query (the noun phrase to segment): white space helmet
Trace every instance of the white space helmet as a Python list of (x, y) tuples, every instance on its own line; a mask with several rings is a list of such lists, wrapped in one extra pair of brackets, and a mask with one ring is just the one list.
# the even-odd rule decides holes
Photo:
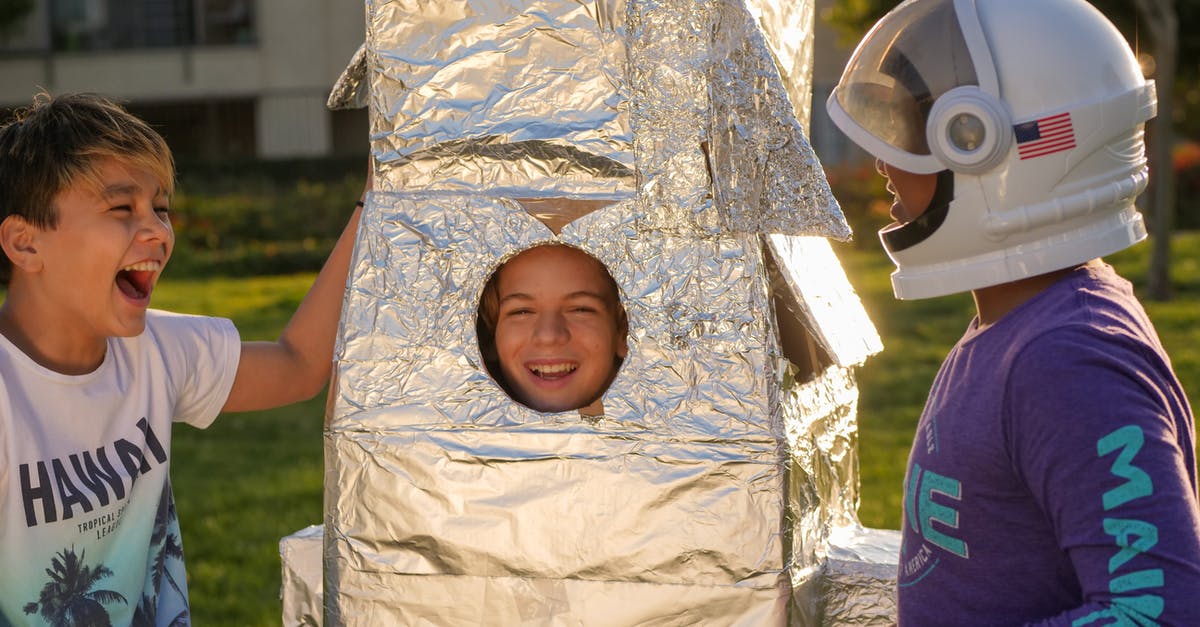
[(858, 145), (887, 164), (915, 173), (953, 172), (941, 176), (934, 206), (912, 223), (891, 225), (880, 231), (881, 240), (898, 269), (891, 275), (895, 294), (900, 299), (924, 298), (987, 287), (1067, 267), (1126, 248), (1146, 237), (1144, 222), (1132, 203), (1148, 182), (1142, 125), (1157, 112), (1154, 83), (1144, 79), (1130, 47), (1112, 24), (1085, 0), (906, 0), (881, 19), (861, 41), (826, 105), (833, 121)]

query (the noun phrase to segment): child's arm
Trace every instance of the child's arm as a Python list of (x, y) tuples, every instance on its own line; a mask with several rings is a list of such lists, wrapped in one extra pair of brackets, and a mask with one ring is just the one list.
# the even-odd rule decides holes
[[(319, 274), (277, 341), (242, 342), (240, 361), (232, 388), (222, 411), (247, 411), (271, 408), (309, 399), (319, 393), (328, 380), (332, 369), (333, 353), (353, 246), (361, 211), (361, 206), (354, 212)], [(363, 198), (372, 185), (372, 176), (369, 171)]]

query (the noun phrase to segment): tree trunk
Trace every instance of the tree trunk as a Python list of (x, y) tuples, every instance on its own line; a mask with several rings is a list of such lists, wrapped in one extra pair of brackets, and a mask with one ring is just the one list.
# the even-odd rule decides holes
[(1155, 66), (1154, 75), (1158, 97), (1158, 114), (1149, 124), (1148, 158), (1151, 177), (1149, 193), (1149, 228), (1152, 247), (1147, 282), (1147, 298), (1151, 300), (1168, 300), (1171, 296), (1170, 261), (1170, 245), (1175, 209), (1175, 176), (1171, 156), (1172, 146), (1174, 142), (1173, 119), (1174, 112), (1173, 97), (1178, 49), (1178, 21), (1172, 0), (1134, 0), (1138, 15), (1149, 29), (1153, 43)]

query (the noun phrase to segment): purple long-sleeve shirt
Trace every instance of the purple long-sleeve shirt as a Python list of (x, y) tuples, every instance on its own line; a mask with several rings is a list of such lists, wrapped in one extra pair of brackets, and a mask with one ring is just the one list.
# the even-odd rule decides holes
[(1186, 398), (1154, 330), (1128, 284), (1104, 264), (1094, 264), (1074, 271), (982, 332), (973, 324), (942, 364), (919, 424), (908, 464), (898, 596), (900, 626), (1017, 625), (1200, 625), (1200, 509), (1198, 505), (1194, 421)]

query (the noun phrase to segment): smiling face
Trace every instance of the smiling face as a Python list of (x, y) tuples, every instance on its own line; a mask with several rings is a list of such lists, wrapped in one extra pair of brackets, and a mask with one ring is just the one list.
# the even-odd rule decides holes
[(599, 398), (607, 388), (627, 350), (625, 321), (613, 281), (601, 263), (584, 252), (566, 246), (548, 245), (526, 250), (500, 267), (494, 279), (496, 306), (494, 333), (496, 354), (506, 387), (515, 400), (537, 411), (554, 412), (584, 409), (586, 413), (596, 413)]
[(133, 337), (143, 332), (151, 293), (173, 249), (174, 235), (168, 218), (168, 198), (156, 175), (107, 157), (96, 164), (94, 175), (54, 196), (53, 203), (58, 215), (56, 226), (43, 228), (20, 223), (18, 235), (6, 238), (15, 266), (11, 290), (25, 320), (51, 327), (69, 354), (103, 346), (109, 336)]

